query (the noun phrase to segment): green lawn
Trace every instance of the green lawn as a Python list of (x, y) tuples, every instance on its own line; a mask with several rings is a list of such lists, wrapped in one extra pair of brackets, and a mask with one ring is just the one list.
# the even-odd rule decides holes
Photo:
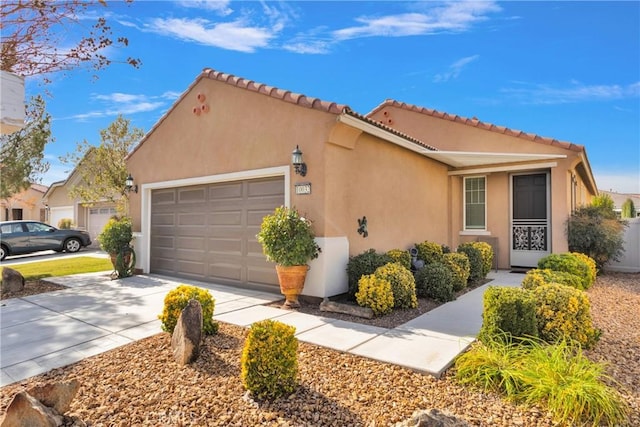
[(99, 258), (86, 256), (84, 257), (71, 257), (62, 259), (15, 265), (9, 267), (20, 272), (24, 277), (26, 281), (36, 280), (48, 277), (54, 277), (85, 273), (105, 271), (110, 271), (114, 269), (109, 258)]

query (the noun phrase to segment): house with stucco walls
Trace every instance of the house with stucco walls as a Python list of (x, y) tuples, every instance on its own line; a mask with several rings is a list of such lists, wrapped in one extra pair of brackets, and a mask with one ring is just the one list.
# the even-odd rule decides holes
[(42, 199), (48, 188), (44, 185), (35, 183), (31, 183), (29, 187), (13, 195), (12, 198), (0, 200), (0, 220), (4, 221), (11, 220), (29, 220), (44, 221), (46, 218), (46, 207)]
[[(571, 210), (598, 194), (584, 147), (394, 101), (386, 101), (367, 114), (356, 113), (346, 105), (324, 101), (206, 68), (144, 137), (127, 158), (127, 166), (138, 191), (130, 193), (130, 214), (133, 220), (139, 268), (144, 272), (242, 286), (278, 290), (274, 265), (266, 261), (256, 237), (263, 217), (281, 205), (293, 206), (312, 221), (322, 253), (311, 265), (303, 294), (323, 298), (347, 291), (346, 265), (349, 257), (371, 248), (381, 251), (407, 248), (426, 240), (457, 247), (461, 242), (480, 239), (490, 241), (498, 251), (498, 268), (532, 267), (542, 255), (568, 250), (563, 225)], [(304, 173), (292, 165), (292, 152), (298, 148), (303, 153)], [(366, 217), (368, 234), (357, 232)]]

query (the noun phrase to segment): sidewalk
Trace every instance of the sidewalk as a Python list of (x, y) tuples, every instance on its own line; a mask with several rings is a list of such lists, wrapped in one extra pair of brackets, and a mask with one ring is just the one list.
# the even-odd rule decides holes
[(162, 310), (164, 297), (168, 291), (183, 283), (199, 286), (210, 290), (216, 301), (214, 318), (223, 322), (245, 327), (256, 321), (271, 318), (295, 326), (297, 338), (302, 341), (413, 369), (439, 377), (451, 364), (457, 355), (470, 345), (481, 326), (482, 296), (487, 287), (493, 285), (519, 286), (523, 275), (501, 271), (489, 273), (491, 282), (408, 322), (394, 329), (388, 329), (268, 307), (263, 304), (283, 299), (281, 295), (201, 282), (177, 279), (153, 275), (142, 275), (111, 282), (107, 272), (46, 279), (70, 288), (61, 291), (2, 301), (0, 311), (0, 385), (4, 386), (162, 332), (157, 316)]

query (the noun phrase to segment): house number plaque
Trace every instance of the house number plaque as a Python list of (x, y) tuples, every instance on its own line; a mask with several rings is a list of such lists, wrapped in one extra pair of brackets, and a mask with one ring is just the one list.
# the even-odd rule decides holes
[(296, 183), (295, 186), (295, 194), (298, 195), (302, 195), (311, 194), (311, 183)]

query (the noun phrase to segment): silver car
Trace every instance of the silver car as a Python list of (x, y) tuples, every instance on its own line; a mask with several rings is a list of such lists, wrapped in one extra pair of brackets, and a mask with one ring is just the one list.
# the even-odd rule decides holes
[(7, 221), (5, 222), (0, 222), (0, 260), (4, 260), (6, 256), (23, 254), (46, 250), (54, 250), (60, 252), (64, 251), (69, 252), (77, 252), (82, 248), (91, 244), (91, 239), (89, 234), (85, 231), (69, 229), (58, 229), (45, 223), (34, 221)]

